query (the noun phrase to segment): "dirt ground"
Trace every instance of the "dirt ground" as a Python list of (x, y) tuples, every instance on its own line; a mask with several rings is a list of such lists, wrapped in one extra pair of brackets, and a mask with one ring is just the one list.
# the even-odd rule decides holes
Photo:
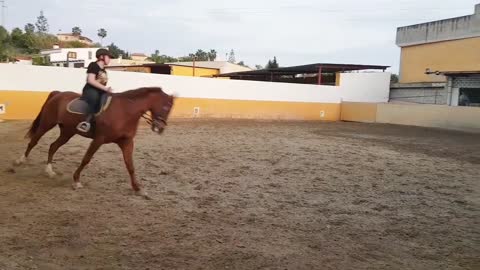
[(89, 140), (76, 136), (56, 154), (54, 170), (61, 175), (51, 180), (43, 173), (49, 144), (59, 135), (56, 130), (46, 135), (34, 150), (27, 165), (12, 169), (11, 162), (22, 154), (27, 142), (23, 137), (29, 122), (0, 122), (0, 269), (317, 269), (480, 269), (480, 135), (424, 128), (371, 124), (346, 123), (223, 121), (176, 121), (171, 123), (164, 135), (159, 136), (142, 127), (137, 135), (135, 158), (137, 173), (153, 200), (149, 201), (132, 195), (119, 149), (114, 145), (103, 146), (83, 173), (84, 190), (71, 190), (71, 176), (86, 150)]

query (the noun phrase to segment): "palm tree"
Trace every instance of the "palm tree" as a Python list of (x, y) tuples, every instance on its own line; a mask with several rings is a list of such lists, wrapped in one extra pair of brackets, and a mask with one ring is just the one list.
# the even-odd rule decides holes
[(101, 39), (101, 45), (103, 41), (103, 40), (107, 35), (107, 31), (103, 28), (101, 28), (98, 30), (98, 34), (97, 34)]

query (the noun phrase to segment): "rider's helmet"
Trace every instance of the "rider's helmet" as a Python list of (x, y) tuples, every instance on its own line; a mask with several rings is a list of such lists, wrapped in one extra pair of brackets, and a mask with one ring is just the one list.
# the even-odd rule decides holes
[(96, 57), (98, 60), (101, 56), (106, 55), (110, 57), (110, 58), (114, 58), (110, 51), (106, 49), (102, 48), (96, 51)]

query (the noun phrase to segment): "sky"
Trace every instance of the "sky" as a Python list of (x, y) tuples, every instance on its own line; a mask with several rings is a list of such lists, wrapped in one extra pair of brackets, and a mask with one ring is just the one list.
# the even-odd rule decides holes
[(113, 42), (121, 48), (132, 53), (145, 53), (149, 55), (158, 49), (160, 53), (177, 57), (187, 55), (199, 49), (215, 49), (218, 53), (218, 60), (225, 60), (226, 55), (232, 48), (235, 52), (237, 61), (244, 61), (248, 66), (264, 65), (276, 55), (280, 66), (289, 66), (321, 62), (328, 63), (347, 63), (389, 65), (394, 73), (398, 70), (400, 50), (395, 44), (396, 27), (472, 14), (477, 0), (327, 0), (244, 0), (240, 1), (224, 0), (61, 0), (5, 0), (5, 28), (23, 27), (26, 23), (34, 23), (41, 9), (48, 20), (51, 33), (70, 32), (72, 27), (78, 26), (83, 30), (83, 34), (98, 42), (97, 29), (106, 28), (108, 35), (103, 44)]

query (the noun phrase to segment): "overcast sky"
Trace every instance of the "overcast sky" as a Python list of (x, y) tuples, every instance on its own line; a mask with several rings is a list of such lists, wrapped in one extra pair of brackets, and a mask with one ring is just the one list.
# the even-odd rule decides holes
[(251, 67), (257, 64), (265, 65), (269, 58), (276, 56), (281, 66), (326, 62), (370, 64), (380, 64), (391, 65), (394, 72), (398, 70), (399, 50), (395, 45), (396, 27), (429, 21), (472, 14), (476, 0), (327, 0), (244, 0), (240, 1), (224, 0), (74, 0), (5, 0), (7, 5), (6, 14), (6, 25), (8, 29), (18, 26), (23, 28), (26, 23), (35, 21), (41, 9), (49, 21), (50, 33), (69, 32), (73, 26), (78, 26), (83, 30), (83, 34), (98, 42), (97, 29), (102, 27), (108, 30), (108, 36), (104, 43), (115, 42), (118, 46), (131, 52), (143, 52), (150, 55), (157, 48), (163, 55), (182, 56), (200, 49), (216, 49), (219, 53), (219, 60), (223, 60), (230, 49), (235, 49), (237, 61), (242, 60)]

